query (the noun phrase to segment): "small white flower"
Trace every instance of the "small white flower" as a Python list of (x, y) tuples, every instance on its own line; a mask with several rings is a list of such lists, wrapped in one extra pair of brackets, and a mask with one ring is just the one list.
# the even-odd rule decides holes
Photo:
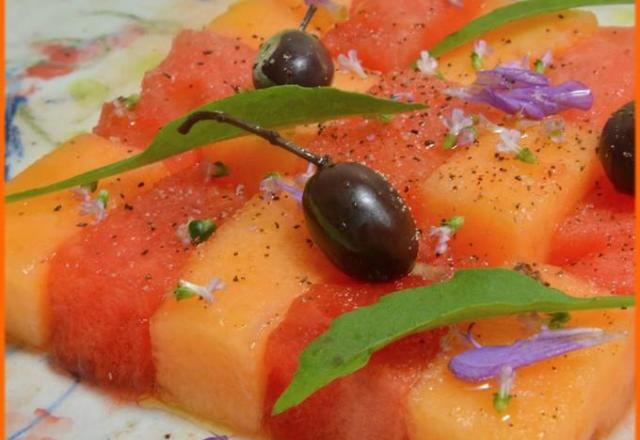
[(534, 70), (538, 73), (543, 74), (548, 66), (553, 62), (553, 57), (551, 51), (547, 50), (542, 56), (541, 58), (535, 60), (534, 65)]
[(466, 116), (462, 110), (458, 108), (454, 108), (450, 117), (443, 116), (441, 120), (448, 130), (448, 132), (444, 142), (444, 148), (447, 149), (457, 146), (471, 145), (475, 141), (476, 137), (476, 131), (474, 127), (474, 122), (473, 118)]
[(440, 226), (438, 227), (431, 227), (430, 231), (429, 236), (434, 236), (438, 238), (438, 243), (436, 244), (435, 251), (437, 255), (441, 255), (445, 253), (448, 249), (448, 243), (451, 239), (453, 235), (453, 232), (451, 228), (447, 226)]
[(190, 296), (197, 296), (201, 298), (210, 305), (214, 301), (213, 293), (216, 291), (220, 291), (226, 289), (226, 285), (220, 278), (214, 277), (205, 287), (185, 280), (179, 280), (178, 285), (174, 292), (178, 300), (187, 298)]
[(451, 5), (458, 7), (463, 7), (464, 5), (464, 1), (462, 0), (448, 0)]
[(553, 56), (551, 51), (549, 50), (547, 50), (543, 55), (540, 60), (545, 67), (549, 66), (553, 61)]
[(464, 111), (459, 108), (454, 108), (451, 114), (451, 116), (447, 117), (445, 116), (441, 118), (442, 122), (447, 128), (449, 133), (457, 137), (463, 129), (474, 125), (473, 119), (469, 116), (465, 116)]
[(185, 223), (180, 225), (176, 230), (176, 235), (183, 245), (187, 246), (191, 244), (191, 237), (190, 235), (188, 225), (192, 220), (191, 218)]
[(515, 371), (510, 365), (506, 365), (501, 368), (498, 378), (498, 391), (494, 403), (499, 411), (505, 408), (510, 396), (510, 392), (513, 386), (515, 378)]
[(497, 134), (502, 132), (506, 129), (505, 128), (494, 123), (485, 116), (482, 114), (477, 114), (477, 116), (479, 124), (489, 131)]
[(483, 57), (490, 54), (492, 50), (488, 45), (486, 41), (482, 39), (475, 41), (474, 48), (474, 53), (478, 55), (479, 57)]
[(367, 76), (362, 66), (360, 61), (357, 56), (357, 50), (352, 49), (348, 51), (347, 56), (343, 54), (338, 54), (337, 61), (341, 68), (353, 72), (361, 78), (366, 80)]
[(474, 45), (474, 49), (471, 55), (471, 61), (473, 68), (480, 71), (483, 67), (483, 58), (491, 52), (491, 50), (488, 46), (485, 40), (477, 40)]
[(522, 134), (520, 131), (512, 129), (504, 129), (500, 134), (500, 141), (497, 146), (497, 151), (501, 153), (512, 153), (517, 155), (521, 152), (522, 148), (519, 144)]
[(236, 197), (237, 196), (245, 195), (244, 194), (245, 190), (245, 186), (242, 184), (238, 184), (235, 190)]
[(552, 141), (556, 143), (560, 143), (564, 141), (565, 123), (562, 118), (545, 119), (542, 124), (543, 131), (548, 138)]
[(437, 73), (438, 62), (435, 58), (430, 55), (428, 51), (424, 50), (420, 52), (420, 57), (417, 62), (417, 67), (422, 74), (431, 75), (436, 75)]
[(279, 176), (275, 173), (269, 175), (262, 180), (259, 185), (259, 189), (265, 198), (272, 198), (281, 192), (281, 189), (279, 183)]
[(473, 144), (476, 140), (477, 136), (477, 130), (473, 127), (467, 127), (460, 132), (456, 139), (456, 146), (465, 146)]
[(448, 243), (451, 239), (463, 225), (465, 221), (463, 216), (455, 216), (445, 221), (438, 227), (431, 227), (429, 237), (434, 236), (438, 238), (438, 242), (435, 249), (436, 255), (444, 254), (448, 249)]
[(99, 191), (94, 199), (92, 198), (88, 189), (80, 187), (74, 189), (77, 198), (81, 200), (79, 207), (79, 213), (82, 215), (91, 215), (95, 216), (95, 223), (99, 223), (106, 218), (107, 214), (108, 196), (108, 192), (104, 190)]

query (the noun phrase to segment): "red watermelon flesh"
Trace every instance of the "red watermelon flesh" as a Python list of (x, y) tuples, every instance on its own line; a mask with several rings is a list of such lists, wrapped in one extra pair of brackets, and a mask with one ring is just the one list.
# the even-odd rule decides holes
[(425, 179), (453, 153), (442, 148), (442, 143), (447, 131), (441, 120), (442, 116), (449, 115), (454, 107), (468, 108), (467, 104), (454, 100), (448, 100), (441, 90), (447, 86), (445, 82), (431, 76), (426, 76), (418, 72), (408, 70), (384, 75), (379, 83), (368, 92), (381, 97), (390, 98), (394, 96), (401, 96), (403, 101), (411, 100), (428, 105), (426, 109), (397, 115), (388, 124), (375, 119), (352, 118), (321, 125), (318, 131), (318, 135), (309, 145), (309, 149), (317, 153), (330, 155), (334, 161), (353, 161), (360, 162), (373, 168), (383, 174), (410, 204), (420, 203), (416, 196), (418, 185)]
[(635, 27), (624, 28), (600, 28), (598, 32), (574, 46), (567, 49), (565, 53), (556, 58), (547, 73), (553, 84), (571, 80), (577, 80), (586, 84), (591, 88), (594, 98), (594, 107), (590, 111), (574, 110), (565, 112), (561, 115), (568, 119), (589, 121), (595, 129), (601, 130), (609, 116), (623, 105), (632, 100), (634, 96), (634, 65), (633, 54)]
[(96, 134), (109, 138), (116, 138), (122, 143), (141, 149), (146, 148), (159, 129), (168, 122), (205, 103), (229, 96), (252, 87), (251, 68), (255, 55), (254, 50), (236, 40), (220, 36), (208, 31), (200, 31), (186, 30), (177, 35), (170, 52), (163, 62), (144, 76), (139, 101), (130, 110), (121, 99), (104, 104), (100, 120), (94, 130)]
[(619, 294), (632, 293), (634, 286), (634, 230), (635, 226), (634, 197), (617, 192), (607, 178), (603, 176), (595, 183), (594, 187), (583, 201), (575, 208), (573, 212), (558, 228), (554, 236), (550, 263), (564, 267), (569, 272), (591, 281), (608, 290)]
[(436, 330), (407, 337), (374, 354), (366, 367), (348, 376), (337, 380), (316, 393), (300, 405), (274, 418), (269, 415), (274, 402), (290, 381), (297, 366), (299, 355), (309, 342), (326, 330), (332, 319), (353, 309), (375, 303), (384, 293), (425, 284), (423, 279), (412, 277), (396, 282), (383, 285), (369, 285), (355, 282), (339, 284), (323, 284), (314, 286), (292, 304), (284, 320), (270, 336), (266, 351), (266, 362), (268, 374), (266, 413), (268, 428), (273, 438), (280, 440), (327, 440), (331, 439), (352, 440), (402, 440), (407, 438), (403, 415), (403, 400), (420, 373), (439, 350), (439, 340), (444, 330)]
[(403, 69), (408, 67), (419, 57), (420, 51), (428, 49), (451, 32), (460, 28), (483, 10), (483, 1), (464, 1), (464, 6), (458, 7), (448, 0), (398, 0), (391, 2), (387, 0), (354, 0), (351, 4), (348, 21), (338, 24), (323, 37), (323, 41), (334, 57), (341, 53), (345, 54), (350, 50), (355, 49), (364, 66), (369, 69), (388, 72), (394, 69)]
[(235, 185), (222, 186), (214, 182), (205, 183), (202, 166), (196, 165), (183, 172), (164, 179), (148, 192), (131, 201), (119, 201), (120, 207), (111, 211), (106, 219), (96, 225), (89, 225), (59, 248), (51, 264), (48, 286), (52, 303), (52, 349), (55, 359), (65, 368), (92, 382), (141, 391), (149, 391), (154, 379), (154, 369), (151, 357), (149, 320), (156, 309), (176, 284), (182, 268), (194, 249), (192, 245), (184, 245), (176, 233), (177, 227), (191, 219), (211, 218), (220, 224), (244, 203), (246, 197), (236, 194)]

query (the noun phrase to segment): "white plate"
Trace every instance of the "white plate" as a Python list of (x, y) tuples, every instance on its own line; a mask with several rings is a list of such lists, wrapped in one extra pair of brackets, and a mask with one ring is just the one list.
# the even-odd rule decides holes
[[(113, 0), (106, 2), (99, 0), (48, 0), (45, 5), (41, 0), (7, 0), (6, 66), (8, 122), (14, 131), (6, 150), (7, 160), (6, 177), (13, 176), (65, 139), (78, 132), (90, 130), (96, 123), (102, 102), (137, 92), (143, 72), (162, 59), (176, 30), (183, 27), (199, 27), (224, 10), (231, 0)], [(6, 376), (6, 431), (8, 440), (83, 439), (202, 439), (217, 434), (224, 434), (223, 430), (195, 424), (161, 410), (146, 408), (114, 400), (100, 391), (82, 384), (62, 372), (52, 369), (45, 353), (29, 353), (16, 347), (8, 347), (5, 354)], [(78, 46), (85, 46), (102, 38), (104, 42), (132, 26), (136, 29), (129, 40), (108, 51), (97, 51), (93, 58), (81, 64), (73, 73), (46, 81), (21, 78), (23, 70), (43, 57), (34, 47), (34, 43), (63, 38)], [(633, 23), (633, 11), (628, 7), (596, 8), (601, 23), (627, 25)], [(629, 440), (634, 437), (633, 418), (631, 413), (609, 440)], [(81, 88), (79, 84), (92, 84), (91, 92), (82, 99), (74, 99), (69, 90)], [(133, 14), (143, 21), (121, 14)]]

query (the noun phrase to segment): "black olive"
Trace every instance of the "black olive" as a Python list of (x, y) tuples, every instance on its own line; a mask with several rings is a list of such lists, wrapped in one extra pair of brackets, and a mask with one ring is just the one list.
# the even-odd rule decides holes
[(631, 101), (612, 114), (604, 126), (598, 150), (600, 159), (607, 175), (618, 191), (633, 195), (635, 191), (635, 102)]
[(408, 273), (414, 266), (418, 251), (417, 230), (410, 211), (401, 197), (383, 176), (372, 169), (360, 164), (351, 162), (342, 162), (323, 167), (307, 181), (303, 195), (303, 206), (307, 225), (314, 240), (334, 264), (348, 275), (367, 281), (386, 281), (398, 278)]
[(275, 35), (265, 42), (261, 47), (256, 58), (256, 62), (253, 67), (253, 83), (256, 88), (264, 88), (276, 85), (294, 84), (306, 87), (327, 86), (331, 84), (334, 72), (334, 66), (330, 54), (321, 42), (314, 36), (301, 30), (286, 30)]

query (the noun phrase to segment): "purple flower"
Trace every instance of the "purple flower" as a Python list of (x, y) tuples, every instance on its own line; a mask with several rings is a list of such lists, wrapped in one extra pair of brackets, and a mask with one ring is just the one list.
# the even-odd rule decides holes
[(469, 102), (482, 103), (487, 104), (511, 114), (520, 114), (533, 119), (542, 119), (546, 116), (558, 113), (573, 108), (578, 108), (584, 110), (590, 109), (593, 103), (593, 96), (589, 87), (579, 81), (568, 81), (555, 86), (550, 84), (548, 78), (541, 74), (530, 70), (508, 67), (499, 67), (492, 70), (479, 71), (475, 83), (468, 87), (450, 88), (445, 91), (451, 95)]
[(512, 370), (573, 351), (602, 344), (620, 338), (622, 334), (609, 334), (598, 328), (582, 328), (578, 327), (558, 330), (551, 330), (544, 328), (538, 333), (526, 339), (518, 340), (510, 345), (502, 345), (482, 346), (474, 340), (469, 333), (468, 337), (474, 348), (461, 353), (450, 360), (449, 369), (458, 378), (467, 381), (480, 381), (493, 378), (499, 378), (505, 367), (509, 367)]
[(295, 182), (300, 185), (304, 187), (309, 179), (316, 173), (317, 169), (317, 168), (314, 164), (310, 163), (309, 163), (305, 172), (297, 176), (296, 175)]
[(484, 70), (477, 73), (477, 78), (474, 86), (497, 89), (515, 89), (540, 86), (549, 86), (549, 81), (545, 76), (526, 69), (507, 67), (498, 67), (491, 70)]

